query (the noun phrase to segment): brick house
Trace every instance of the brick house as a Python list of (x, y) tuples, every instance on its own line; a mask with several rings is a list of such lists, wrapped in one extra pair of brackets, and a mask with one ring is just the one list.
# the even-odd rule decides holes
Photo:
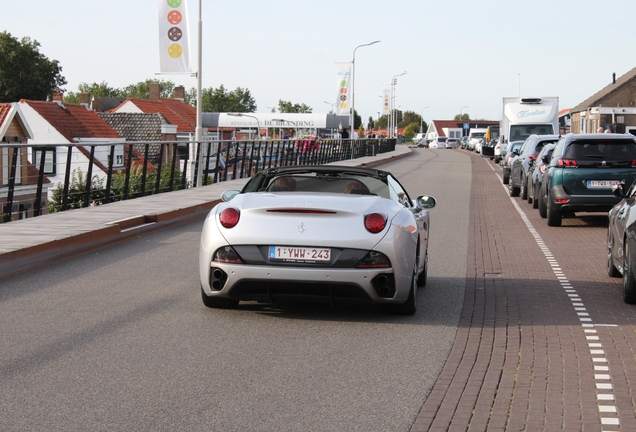
[(617, 79), (616, 74), (612, 74), (612, 80), (608, 85), (575, 107), (570, 111), (571, 117), (571, 132), (576, 134), (585, 133), (595, 133), (599, 127), (610, 130), (615, 133), (631, 133), (636, 135), (636, 67)]

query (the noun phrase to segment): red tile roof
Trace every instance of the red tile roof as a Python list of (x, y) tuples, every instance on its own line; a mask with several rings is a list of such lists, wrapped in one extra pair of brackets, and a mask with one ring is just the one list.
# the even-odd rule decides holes
[(83, 104), (67, 104), (61, 105), (56, 102), (21, 100), (21, 102), (29, 105), (70, 142), (75, 142), (75, 138), (121, 138), (121, 136), (116, 132), (100, 117), (95, 112), (88, 110)]
[(119, 106), (107, 112), (117, 112), (120, 107), (128, 102), (132, 102), (136, 106), (144, 113), (159, 113), (163, 115), (170, 124), (177, 126), (177, 132), (194, 132), (196, 125), (196, 109), (190, 105), (178, 99), (165, 99), (153, 100), (134, 98), (129, 98)]
[(0, 125), (2, 125), (6, 118), (11, 108), (11, 103), (0, 103)]

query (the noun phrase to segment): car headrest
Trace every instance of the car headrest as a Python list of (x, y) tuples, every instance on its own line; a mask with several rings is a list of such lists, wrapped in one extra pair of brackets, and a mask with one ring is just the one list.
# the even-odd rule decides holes
[(370, 193), (367, 189), (359, 188), (353, 188), (347, 193), (352, 194), (369, 195)]
[(291, 191), (290, 187), (286, 185), (273, 185), (269, 190), (270, 192), (283, 191)]

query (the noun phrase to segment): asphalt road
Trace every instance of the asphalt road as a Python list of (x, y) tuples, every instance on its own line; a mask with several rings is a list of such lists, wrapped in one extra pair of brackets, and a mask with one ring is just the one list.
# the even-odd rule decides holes
[(388, 315), (376, 308), (333, 308), (322, 306), (291, 306), (282, 308), (253, 304), (243, 305), (237, 310), (211, 310), (202, 305), (199, 293), (197, 259), (201, 221), (158, 232), (2, 280), (0, 288), (0, 430), (181, 431), (409, 431), (451, 350), (457, 329), (465, 285), (471, 173), (470, 158), (463, 151), (416, 151), (413, 156), (379, 167), (394, 172), (412, 196), (428, 194), (439, 200), (432, 212), (428, 285), (418, 293), (418, 313), (412, 317)]

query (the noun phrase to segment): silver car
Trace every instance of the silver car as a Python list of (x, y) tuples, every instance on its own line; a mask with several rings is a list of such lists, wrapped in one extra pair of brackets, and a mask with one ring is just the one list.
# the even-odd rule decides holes
[(204, 222), (199, 253), (200, 280), (203, 303), (211, 308), (236, 308), (241, 300), (274, 303), (289, 301), (312, 301), (334, 304), (382, 304), (400, 314), (414, 314), (416, 310), (417, 287), (426, 285), (430, 216), (428, 210), (436, 206), (436, 200), (429, 196), (420, 196), (412, 200), (396, 178), (388, 172), (373, 169), (330, 166), (295, 166), (269, 169), (256, 174), (241, 191), (228, 191), (223, 194), (223, 201), (212, 209)]

